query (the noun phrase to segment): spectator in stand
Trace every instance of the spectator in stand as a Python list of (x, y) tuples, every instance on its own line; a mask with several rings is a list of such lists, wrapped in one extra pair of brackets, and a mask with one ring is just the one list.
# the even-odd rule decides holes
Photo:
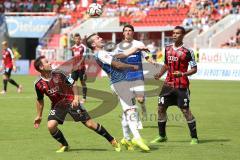
[(146, 17), (147, 14), (146, 13), (143, 8), (141, 8), (139, 9), (134, 12), (133, 11), (129, 17), (134, 21), (132, 22), (136, 22), (139, 21), (145, 17)]
[(52, 12), (53, 10), (53, 6), (55, 3), (55, 1), (53, 0), (49, 1), (47, 1), (46, 6), (46, 11), (48, 12)]
[(70, 9), (70, 5), (69, 4), (67, 1), (64, 1), (63, 7), (65, 11), (65, 12), (69, 10)]
[(18, 44), (14, 43), (13, 42), (12, 51), (14, 55), (15, 60), (17, 60), (21, 58), (21, 55), (17, 47), (17, 45)]
[(72, 11), (73, 12), (76, 8), (76, 6), (73, 0), (71, 0), (69, 6), (70, 11)]
[(4, 11), (4, 6), (1, 1), (0, 6), (0, 13), (3, 13)]
[(68, 37), (67, 33), (65, 33), (61, 36), (60, 41), (60, 47), (63, 51), (63, 58), (65, 61), (68, 57), (67, 53), (68, 55)]
[(230, 13), (230, 9), (228, 4), (224, 5), (223, 3), (220, 7), (219, 11), (219, 15), (220, 14), (222, 18), (229, 14)]
[(81, 0), (81, 5), (80, 6), (84, 8), (88, 8), (87, 7), (89, 3), (88, 0)]
[(237, 37), (231, 36), (230, 38), (227, 42), (221, 45), (221, 47), (226, 48), (235, 48), (238, 47), (236, 48), (240, 47), (239, 42), (239, 35), (237, 35), (239, 31), (238, 29), (236, 36)]
[(18, 5), (17, 9), (18, 7), (17, 11), (20, 12), (24, 12), (25, 10), (25, 1), (24, 0), (20, 0), (22, 1), (18, 3)]
[(239, 9), (240, 4), (240, 1), (238, 0), (232, 0), (232, 13), (234, 14), (238, 14), (239, 12), (240, 7)]
[(59, 9), (61, 5), (58, 4), (58, 3), (54, 3), (56, 4), (53, 4), (53, 12), (59, 12)]
[(239, 28), (236, 33), (236, 42), (238, 47), (240, 47), (240, 28)]
[(232, 36), (231, 38), (230, 36), (230, 39), (228, 41), (229, 46), (231, 47), (235, 47), (237, 45), (236, 40), (236, 38)]
[(44, 2), (45, 1), (39, 0), (38, 1), (40, 7), (40, 11), (43, 12), (46, 10), (46, 3)]
[(33, 1), (33, 5), (32, 10), (33, 12), (37, 12), (40, 11), (40, 7), (38, 2), (37, 1)]
[(17, 11), (17, 7), (16, 9), (17, 6), (17, 3), (15, 2), (11, 2), (11, 12), (16, 12)]
[(192, 16), (188, 14), (187, 16), (183, 21), (183, 26), (185, 26), (192, 27), (193, 25), (193, 18), (190, 17)]
[(27, 12), (31, 12), (33, 8), (33, 4), (32, 0), (28, 0), (27, 3)]
[(5, 12), (10, 12), (11, 10), (11, 4), (10, 0), (6, 0), (4, 3)]
[(70, 26), (70, 23), (69, 22), (72, 17), (70, 13), (70, 11), (66, 11), (68, 12), (59, 15), (59, 17), (61, 21), (61, 27), (64, 28)]
[[(217, 23), (215, 22), (223, 17), (221, 16), (225, 16), (230, 13), (231, 6), (229, 4), (221, 3), (221, 5), (216, 1), (199, 0), (197, 1), (192, 1), (190, 8), (190, 10), (188, 14), (191, 16), (187, 18), (192, 18), (193, 26), (193, 27), (198, 29), (201, 31), (205, 31), (215, 23)], [(185, 19), (183, 24), (187, 24), (187, 21), (192, 21), (189, 19)], [(222, 6), (221, 9), (217, 9), (214, 7), (219, 7), (217, 6)]]
[(63, 0), (56, 0), (56, 4), (59, 6), (61, 6), (63, 2)]

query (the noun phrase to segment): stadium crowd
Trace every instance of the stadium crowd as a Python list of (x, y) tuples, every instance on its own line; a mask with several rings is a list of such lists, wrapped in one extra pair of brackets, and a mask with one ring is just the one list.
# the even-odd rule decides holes
[(235, 1), (237, 0), (215, 0), (209, 1), (205, 0), (200, 0), (196, 1), (192, 1), (190, 8), (190, 10), (187, 16), (183, 22), (183, 25), (186, 26), (194, 27), (195, 28), (200, 29), (200, 31), (205, 31), (215, 23), (219, 20), (223, 18), (227, 15), (231, 13), (234, 14), (238, 14), (240, 9), (240, 2), (239, 0)]
[[(189, 11), (186, 16), (183, 22), (183, 25), (200, 29), (201, 31), (205, 31), (217, 21), (221, 19), (227, 15), (231, 13), (238, 14), (240, 9), (240, 0), (93, 0), (91, 1), (85, 0), (25, 0), (0, 0), (0, 12), (56, 12), (60, 13), (60, 17), (64, 19), (64, 21), (69, 21), (73, 18), (71, 13), (75, 11), (85, 12), (88, 5), (93, 2), (97, 2), (104, 5), (104, 9), (103, 16), (124, 16), (132, 18), (137, 21), (147, 16), (150, 10), (155, 10), (169, 8), (181, 8), (188, 7)], [(85, 19), (84, 13), (81, 18)]]
[(221, 45), (222, 48), (240, 48), (240, 28), (239, 28), (236, 33), (235, 36), (230, 37), (230, 39), (228, 41)]
[(178, 8), (182, 7), (183, 8), (188, 4), (183, 2), (185, 1), (179, 0), (180, 1), (172, 0), (167, 1), (145, 0), (138, 0), (140, 1), (134, 0), (136, 1), (129, 1), (129, 3), (121, 4), (115, 3), (114, 5), (112, 2), (108, 2), (105, 7), (104, 10), (104, 16), (137, 16), (142, 15), (142, 17), (145, 17), (151, 9), (152, 10), (168, 8)]
[[(137, 22), (145, 18), (148, 18), (150, 11), (172, 8), (176, 8), (177, 10), (183, 8), (187, 9), (186, 16), (181, 25), (199, 29), (200, 32), (205, 31), (209, 28), (219, 20), (223, 18), (229, 14), (240, 14), (240, 0), (91, 0), (93, 1), (85, 0), (0, 0), (0, 13), (3, 12), (54, 12), (58, 13), (60, 20), (61, 18), (62, 28), (67, 27), (77, 22), (81, 22), (88, 18), (86, 13), (87, 7), (90, 3), (95, 2), (99, 3), (103, 5), (103, 16), (111, 17), (116, 16), (122, 17), (126, 17), (130, 18), (134, 20), (133, 22)], [(221, 46), (225, 47), (232, 47), (239, 46), (239, 30), (238, 33), (235, 37), (231, 37), (228, 42), (227, 42)]]

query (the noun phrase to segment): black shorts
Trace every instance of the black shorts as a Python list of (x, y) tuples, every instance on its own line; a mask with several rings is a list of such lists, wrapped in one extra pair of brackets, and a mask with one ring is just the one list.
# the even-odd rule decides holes
[(87, 80), (87, 76), (85, 72), (85, 69), (80, 69), (82, 70), (77, 70), (72, 72), (71, 76), (74, 80), (75, 81), (79, 80), (78, 79), (78, 78), (82, 81), (86, 81)]
[(163, 86), (158, 98), (158, 106), (168, 107), (169, 106), (175, 105), (179, 107), (180, 108), (187, 108), (189, 107), (190, 97), (190, 92), (188, 88), (180, 88), (176, 89), (166, 85), (163, 85)]
[(7, 75), (9, 78), (11, 76), (12, 68), (5, 68), (4, 71), (4, 75)]
[(58, 107), (60, 106), (51, 109), (49, 113), (48, 120), (48, 121), (52, 120), (56, 120), (59, 124), (63, 124), (67, 114), (68, 112), (75, 122), (80, 122), (85, 123), (89, 120), (91, 119), (91, 118), (88, 113), (86, 109), (81, 105), (77, 106), (79, 107), (73, 109), (73, 108), (69, 106), (67, 107)]
[(152, 55), (152, 59), (156, 60), (157, 59), (157, 55)]

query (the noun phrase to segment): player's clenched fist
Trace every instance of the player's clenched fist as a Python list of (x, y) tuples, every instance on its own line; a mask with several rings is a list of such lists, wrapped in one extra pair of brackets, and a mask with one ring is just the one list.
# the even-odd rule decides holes
[(184, 76), (184, 73), (183, 73), (179, 71), (175, 71), (172, 73), (175, 78), (178, 78)]
[(37, 116), (34, 121), (34, 128), (38, 128), (41, 122), (42, 118), (42, 117)]

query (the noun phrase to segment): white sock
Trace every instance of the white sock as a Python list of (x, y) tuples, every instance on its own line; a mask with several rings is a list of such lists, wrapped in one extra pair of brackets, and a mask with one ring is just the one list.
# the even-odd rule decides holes
[(140, 134), (138, 130), (138, 125), (139, 123), (138, 112), (134, 109), (130, 110), (129, 110), (124, 114), (126, 114), (126, 118), (127, 118), (128, 125), (132, 133), (134, 138), (137, 139), (141, 138)]
[(125, 139), (129, 141), (130, 139), (131, 141), (130, 132), (130, 131), (127, 120), (126, 116), (123, 112), (122, 119), (122, 123), (121, 121), (122, 127), (123, 135)]

